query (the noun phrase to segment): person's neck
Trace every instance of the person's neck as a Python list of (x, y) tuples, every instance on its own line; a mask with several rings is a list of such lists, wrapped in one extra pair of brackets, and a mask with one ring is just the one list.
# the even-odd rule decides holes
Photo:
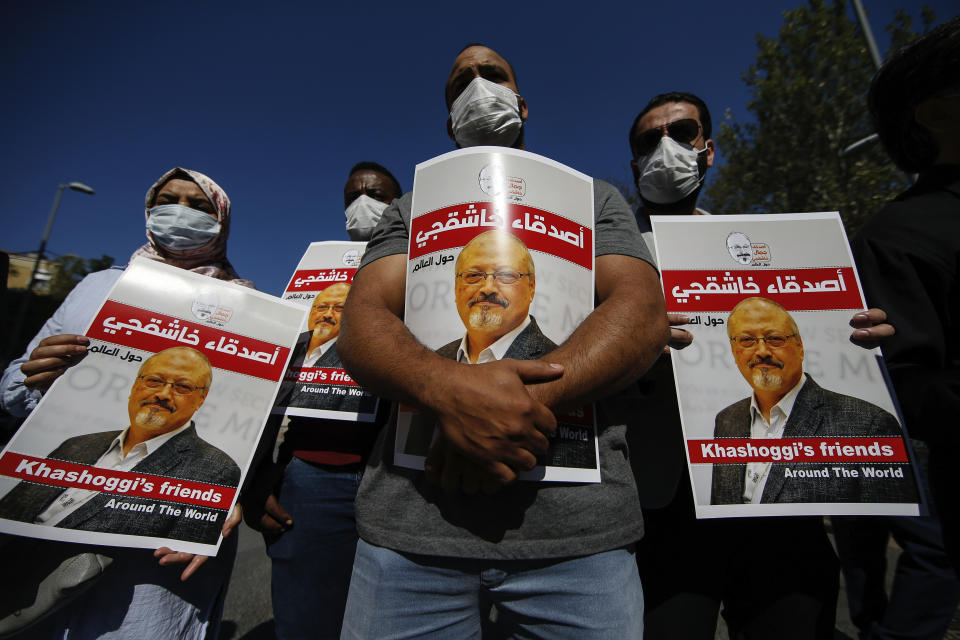
[(759, 410), (768, 424), (770, 421), (770, 413), (772, 409), (787, 393), (769, 392), (755, 391), (755, 396)]
[[(521, 139), (513, 144), (504, 148), (511, 148), (525, 151), (526, 149), (524, 141)], [(456, 146), (457, 149), (473, 148), (473, 146), (504, 146), (502, 145), (474, 145), (470, 147), (463, 147), (458, 144)]]
[(309, 353), (326, 342), (326, 340), (318, 335), (315, 332), (311, 334), (311, 338), (308, 346), (307, 353)]
[[(521, 128), (521, 129), (515, 142), (512, 144), (506, 147), (526, 151), (525, 140), (525, 126)], [(454, 140), (456, 149), (472, 148), (462, 146)], [(490, 145), (479, 144), (474, 146), (504, 146), (494, 144)]]
[(522, 150), (526, 151), (525, 140), (525, 122), (521, 127), (520, 131), (516, 140), (511, 146), (511, 148)]
[(698, 200), (701, 188), (697, 190), (680, 200), (674, 203), (654, 203), (640, 196), (646, 215), (691, 215), (695, 213)]
[(467, 332), (466, 340), (467, 352), (468, 358), (471, 364), (475, 364), (482, 352), (496, 342), (498, 337), (481, 334), (477, 336), (472, 336)]
[(128, 428), (128, 429), (123, 441), (122, 452), (124, 457), (128, 454), (133, 447), (150, 439), (147, 434), (141, 433), (132, 426)]
[(955, 133), (951, 136), (946, 135), (938, 137), (937, 142), (939, 150), (934, 165), (955, 165), (960, 164), (960, 134)]

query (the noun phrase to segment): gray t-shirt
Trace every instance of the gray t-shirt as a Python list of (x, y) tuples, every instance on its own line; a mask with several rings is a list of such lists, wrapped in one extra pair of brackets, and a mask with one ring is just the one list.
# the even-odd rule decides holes
[[(392, 466), (392, 456), (396, 422), (395, 416), (381, 432), (373, 450), (356, 499), (356, 517), (360, 536), (369, 543), (406, 553), (481, 559), (539, 559), (583, 556), (628, 545), (643, 536), (641, 512), (625, 442), (625, 426), (632, 407), (629, 396), (617, 394), (598, 403), (599, 443), (602, 483), (593, 484), (518, 482), (491, 496), (451, 496), (425, 481), (423, 473)], [(611, 184), (594, 180), (595, 255), (622, 254), (653, 262), (641, 237), (629, 206)], [(387, 208), (367, 247), (361, 267), (383, 257), (408, 252), (412, 194), (408, 193)]]

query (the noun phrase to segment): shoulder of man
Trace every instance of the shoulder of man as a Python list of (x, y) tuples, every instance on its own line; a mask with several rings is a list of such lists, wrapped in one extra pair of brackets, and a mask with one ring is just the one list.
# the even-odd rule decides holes
[(749, 420), (750, 402), (750, 396), (728, 406), (722, 410), (716, 415), (714, 437), (747, 437), (747, 435), (743, 435), (743, 425)]
[(625, 213), (636, 222), (632, 209), (625, 199), (620, 191), (611, 184), (599, 179), (594, 179), (593, 184), (593, 193), (595, 208), (595, 217), (599, 218), (603, 214), (609, 215)]
[(188, 453), (190, 460), (183, 458), (183, 464), (195, 469), (197, 474), (196, 481), (202, 481), (221, 482), (227, 484), (235, 484), (239, 481), (240, 469), (236, 462), (222, 450), (200, 437), (196, 430), (196, 425), (192, 426), (175, 437), (164, 446), (178, 446), (182, 444), (189, 444), (182, 453)]
[[(929, 246), (923, 246), (928, 251), (930, 246), (955, 244), (956, 239), (950, 235), (944, 236), (944, 226), (955, 224), (960, 207), (960, 181), (949, 185), (915, 185), (884, 205), (878, 212), (868, 218), (852, 240), (879, 243), (900, 249), (915, 246), (918, 236), (929, 240)], [(954, 243), (946, 242), (952, 238)]]
[(49, 454), (49, 458), (78, 462), (83, 462), (83, 458), (94, 456), (91, 462), (95, 462), (111, 442), (120, 434), (122, 430), (102, 432), (74, 436), (66, 440)]
[(394, 200), (384, 211), (365, 248), (360, 268), (378, 259), (392, 255), (405, 254), (408, 250), (412, 200), (413, 192), (408, 192), (399, 198)]
[(328, 368), (342, 368), (342, 362), (339, 357), (336, 343), (334, 343), (317, 360), (314, 365), (315, 367)]
[(439, 355), (447, 359), (456, 360), (459, 347), (463, 339), (455, 339), (455, 340), (437, 349), (435, 352)]
[(612, 254), (631, 256), (645, 261), (656, 269), (655, 262), (641, 234), (633, 211), (619, 190), (603, 180), (594, 180), (595, 255), (599, 256)]
[[(820, 394), (823, 406), (837, 415), (846, 416), (851, 425), (855, 423), (863, 428), (869, 425), (870, 435), (879, 435), (885, 433), (891, 435), (900, 435), (899, 423), (894, 416), (882, 408), (866, 400), (832, 391), (815, 385), (814, 392)], [(839, 426), (849, 423), (838, 419), (835, 423)]]

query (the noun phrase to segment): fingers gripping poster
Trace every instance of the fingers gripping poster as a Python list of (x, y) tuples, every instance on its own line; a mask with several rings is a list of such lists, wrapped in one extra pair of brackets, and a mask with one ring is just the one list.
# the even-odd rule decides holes
[[(479, 147), (445, 154), (417, 166), (415, 175), (406, 281), (405, 323), (420, 342), (442, 356), (472, 366), (504, 358), (537, 359), (563, 342), (593, 309), (593, 179), (535, 154), (503, 148)], [(550, 452), (538, 458), (538, 468), (519, 476), (528, 480), (600, 482), (599, 459), (593, 406), (557, 416), (559, 426), (550, 439)], [(435, 418), (411, 408), (400, 406), (394, 458), (396, 464), (421, 470), (437, 432)]]
[(851, 317), (866, 307), (841, 221), (837, 213), (694, 216), (652, 216), (652, 221), (668, 313), (686, 314), (690, 321), (683, 327), (695, 337), (688, 348), (671, 350), (697, 517), (844, 514), (917, 515), (919, 495), (909, 448), (883, 368), (880, 348), (866, 349), (849, 341)]
[(250, 289), (144, 259), (137, 259), (125, 270), (85, 333), (90, 341), (87, 356), (57, 379), (0, 456), (0, 532), (54, 540), (144, 548), (167, 546), (178, 551), (213, 555), (218, 550), (223, 526), (251, 460), (303, 320), (304, 309)]
[(366, 245), (362, 242), (315, 242), (309, 246), (285, 290), (282, 299), (310, 308), (292, 359), (287, 381), (278, 397), (278, 407), (288, 415), (368, 422), (375, 420), (379, 399), (363, 390), (345, 371), (339, 357), (337, 346), (344, 306)]

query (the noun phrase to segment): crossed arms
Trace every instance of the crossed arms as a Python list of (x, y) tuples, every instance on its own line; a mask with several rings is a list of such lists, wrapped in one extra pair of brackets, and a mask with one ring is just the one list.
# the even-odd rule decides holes
[(403, 324), (406, 256), (398, 253), (369, 263), (357, 273), (346, 308), (338, 344), (341, 358), (350, 375), (375, 394), (435, 414), (442, 433), (442, 445), (428, 456), (427, 471), (442, 475), (444, 488), (452, 489), (462, 481), (464, 492), (471, 493), (481, 486), (488, 493), (516, 479), (516, 472), (534, 468), (535, 454), (547, 451), (547, 436), (557, 427), (553, 411), (582, 405), (607, 396), (635, 380), (652, 364), (670, 336), (656, 271), (644, 261), (624, 255), (605, 255), (596, 257), (595, 274), (598, 305), (563, 345), (536, 361), (505, 360), (479, 365), (467, 365), (445, 359), (420, 344)]

